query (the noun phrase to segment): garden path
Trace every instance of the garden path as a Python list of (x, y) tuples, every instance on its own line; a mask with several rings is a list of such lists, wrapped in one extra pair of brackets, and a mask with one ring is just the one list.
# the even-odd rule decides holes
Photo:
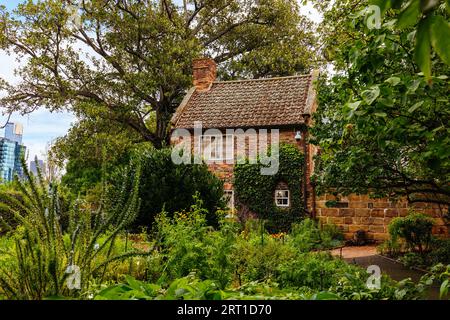
[[(425, 273), (415, 269), (411, 269), (396, 261), (377, 254), (376, 247), (374, 246), (349, 246), (332, 250), (332, 255), (340, 257), (350, 263), (356, 264), (362, 267), (366, 268), (371, 265), (376, 265), (380, 267), (382, 273), (389, 275), (393, 280), (399, 281), (410, 277), (414, 282), (418, 282), (419, 280)], [(439, 286), (435, 284), (427, 291), (427, 299), (432, 300), (439, 299)]]

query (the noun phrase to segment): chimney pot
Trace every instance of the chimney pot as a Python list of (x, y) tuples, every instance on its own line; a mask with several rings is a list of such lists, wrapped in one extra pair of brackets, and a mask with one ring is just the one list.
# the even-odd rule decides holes
[(217, 70), (217, 66), (214, 60), (209, 58), (200, 58), (193, 60), (193, 84), (198, 91), (208, 91), (211, 87), (212, 83), (216, 80)]

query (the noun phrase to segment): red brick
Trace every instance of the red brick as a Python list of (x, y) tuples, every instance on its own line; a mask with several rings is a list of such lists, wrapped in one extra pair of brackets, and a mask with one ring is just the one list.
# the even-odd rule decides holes
[(373, 204), (374, 208), (389, 208), (389, 203), (387, 202), (374, 202)]
[(366, 202), (352, 201), (350, 202), (349, 203), (349, 208), (367, 208), (367, 204)]
[(388, 217), (395, 217), (399, 216), (399, 211), (396, 209), (389, 209), (385, 210), (385, 216)]
[(356, 220), (356, 218), (349, 217), (345, 217), (344, 220), (345, 224), (357, 224), (360, 222)]
[(361, 201), (361, 196), (359, 195), (354, 194), (350, 194), (348, 197), (349, 202), (356, 201)]

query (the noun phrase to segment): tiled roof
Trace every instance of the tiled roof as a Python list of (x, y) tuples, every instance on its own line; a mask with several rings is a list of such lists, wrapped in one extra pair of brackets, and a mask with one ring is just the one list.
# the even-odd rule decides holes
[(203, 128), (233, 128), (296, 125), (304, 123), (304, 115), (309, 113), (313, 97), (312, 82), (312, 75), (297, 76), (249, 80), (214, 82), (209, 90), (200, 92), (194, 88), (188, 93), (172, 119), (172, 123), (175, 128), (185, 128), (189, 129), (194, 127), (194, 121), (201, 121)]

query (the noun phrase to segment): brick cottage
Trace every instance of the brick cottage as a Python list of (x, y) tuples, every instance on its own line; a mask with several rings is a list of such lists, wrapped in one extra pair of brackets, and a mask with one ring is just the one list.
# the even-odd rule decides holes
[[(234, 207), (233, 175), (234, 161), (217, 164), (215, 160), (228, 160), (236, 157), (235, 150), (229, 150), (225, 147), (216, 148), (218, 143), (223, 144), (227, 139), (227, 129), (279, 129), (279, 143), (289, 143), (297, 146), (304, 154), (306, 160), (303, 170), (302, 192), (305, 196), (305, 206), (309, 215), (324, 222), (336, 224), (342, 229), (346, 238), (353, 238), (356, 232), (363, 230), (368, 238), (377, 241), (387, 239), (387, 226), (394, 217), (405, 216), (412, 207), (435, 218), (434, 233), (444, 236), (448, 235), (448, 229), (442, 217), (444, 211), (436, 205), (420, 203), (409, 204), (405, 201), (392, 202), (388, 199), (372, 199), (367, 195), (351, 195), (340, 198), (338, 202), (332, 201), (334, 207), (328, 207), (331, 200), (338, 200), (332, 195), (316, 196), (314, 188), (310, 181), (314, 168), (313, 157), (316, 151), (315, 147), (308, 143), (308, 129), (312, 124), (311, 116), (317, 108), (316, 94), (313, 85), (318, 75), (316, 71), (306, 75), (262, 79), (227, 81), (216, 81), (216, 63), (210, 59), (205, 58), (193, 60), (193, 88), (189, 90), (172, 119), (172, 129), (185, 129), (193, 133), (196, 122), (201, 122), (203, 133), (212, 128), (217, 129), (224, 135), (223, 139), (216, 139), (214, 135), (205, 134), (201, 136), (201, 145), (207, 145), (210, 151), (207, 161), (210, 170), (223, 180), (226, 194), (230, 197), (229, 207)], [(285, 207), (290, 205), (290, 194), (289, 186), (283, 185), (274, 189), (274, 201), (277, 206)], [(249, 144), (246, 144), (246, 151), (249, 152)]]

